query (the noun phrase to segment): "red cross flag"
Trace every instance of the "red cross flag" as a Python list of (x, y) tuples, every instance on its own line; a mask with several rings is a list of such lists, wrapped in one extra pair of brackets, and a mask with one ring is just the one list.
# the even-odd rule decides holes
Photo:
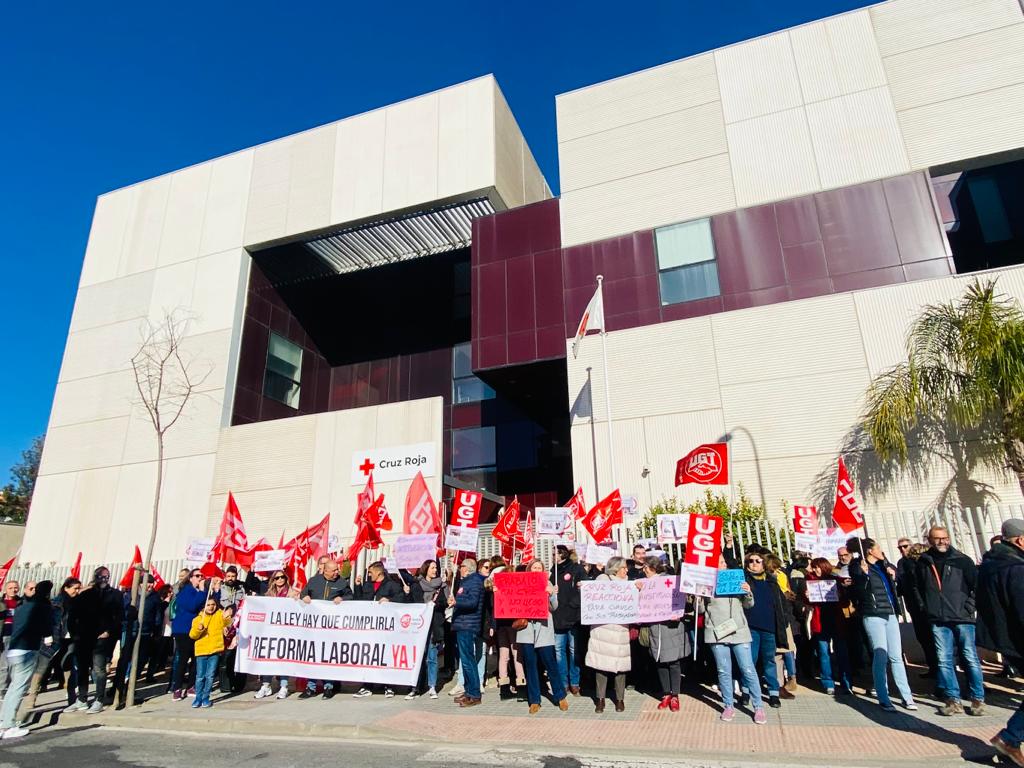
[(579, 344), (588, 331), (594, 330), (604, 332), (605, 324), (602, 290), (599, 286), (586, 308), (579, 324), (572, 347), (574, 360), (577, 356)]
[(833, 522), (847, 534), (864, 527), (864, 519), (854, 494), (854, 489), (842, 456), (839, 459), (837, 488), (833, 513)]
[(715, 443), (700, 445), (677, 462), (675, 483), (676, 487), (688, 483), (694, 483), (706, 485), (729, 485), (728, 466), (728, 443)]

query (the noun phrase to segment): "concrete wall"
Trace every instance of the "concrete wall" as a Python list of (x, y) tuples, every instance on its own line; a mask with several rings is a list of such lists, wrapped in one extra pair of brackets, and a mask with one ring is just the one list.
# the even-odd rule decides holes
[[(910, 323), (926, 304), (959, 297), (972, 277), (949, 277), (767, 306), (613, 332), (607, 335), (616, 482), (624, 494), (637, 494), (642, 510), (666, 496), (692, 502), (704, 493), (703, 486), (674, 487), (675, 462), (698, 444), (719, 441), (726, 432), (734, 433), (732, 474), (756, 503), (763, 497), (771, 516), (782, 517), (781, 502), (817, 504), (830, 513), (835, 487), (835, 462), (863, 407), (863, 395), (871, 378), (905, 358), (903, 343)], [(578, 359), (568, 356), (574, 478), (583, 488), (589, 503), (611, 490), (604, 378), (599, 337), (585, 338)], [(878, 473), (867, 470), (857, 478), (860, 453), (852, 452), (846, 455), (873, 534), (888, 540), (907, 531), (904, 517), (932, 506), (954, 473), (946, 462), (931, 462), (932, 475), (917, 483), (901, 480), (882, 492)], [(1022, 503), (1017, 480), (977, 469), (963, 478), (988, 483), (1004, 505)], [(985, 274), (999, 277), (999, 289), (1024, 301), (1024, 267)], [(966, 498), (968, 506), (980, 505), (980, 498)]]
[(1018, 0), (890, 0), (885, 3), (741, 43), (558, 96), (557, 101), (563, 245), (568, 246), (729, 210), (844, 186), (1021, 147), (1024, 116), (1024, 14)]
[(252, 148), (106, 194), (98, 198), (50, 420), (23, 555), (26, 560), (70, 562), (81, 549), (87, 562), (124, 559), (148, 534), (156, 452), (152, 429), (138, 405), (130, 362), (140, 343), (143, 320), (160, 320), (165, 310), (183, 309), (194, 315), (185, 340), (188, 355), (208, 373), (200, 392), (168, 435), (164, 504), (177, 523), (158, 532), (157, 557), (178, 557), (187, 536), (206, 530), (222, 428), (229, 426), (250, 261), (247, 251), (262, 244), (452, 198), (488, 195), (497, 209), (551, 197), (492, 76), (485, 77)]

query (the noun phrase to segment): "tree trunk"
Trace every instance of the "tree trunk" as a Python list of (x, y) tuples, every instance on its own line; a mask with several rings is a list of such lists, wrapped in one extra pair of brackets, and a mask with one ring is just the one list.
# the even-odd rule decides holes
[[(149, 574), (152, 569), (152, 560), (157, 532), (162, 484), (164, 450), (163, 433), (157, 432), (158, 451), (156, 484), (151, 525), (151, 532), (144, 560), (145, 573)], [(132, 648), (132, 656), (125, 704), (134, 706), (135, 700), (135, 693), (138, 671), (139, 650), (141, 644), (145, 597), (143, 589), (138, 594), (138, 634)], [(132, 584), (139, 584), (141, 574), (137, 574)]]

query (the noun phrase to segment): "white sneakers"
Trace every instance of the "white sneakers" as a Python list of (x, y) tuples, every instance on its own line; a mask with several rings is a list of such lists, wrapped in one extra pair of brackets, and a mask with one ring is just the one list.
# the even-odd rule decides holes
[(5, 729), (0, 737), (5, 740), (21, 738), (29, 734), (29, 730), (21, 727), (15, 727), (11, 728)]
[(263, 683), (258, 690), (254, 695), (254, 698), (258, 699), (262, 699), (268, 697), (272, 695), (272, 689), (270, 683)]
[(288, 696), (288, 689), (286, 684), (282, 684), (279, 689), (276, 698), (279, 700), (285, 700)]
[(104, 707), (102, 703), (99, 699), (95, 699), (86, 711), (89, 714), (95, 714), (99, 713), (103, 711)]
[(372, 691), (364, 687), (362, 687), (355, 693), (353, 695), (354, 698), (360, 698), (367, 697), (372, 695)]
[(387, 698), (392, 698), (396, 695), (392, 689), (386, 687), (384, 693), (384, 697)]
[(76, 701), (70, 705), (63, 710), (64, 713), (68, 713), (79, 712), (88, 710), (88, 704), (80, 701)]
[(418, 695), (414, 689), (409, 692), (405, 697), (406, 700), (412, 700), (417, 699)]
[(439, 697), (437, 692), (434, 687), (431, 687), (428, 691), (427, 693), (431, 699), (438, 699)]

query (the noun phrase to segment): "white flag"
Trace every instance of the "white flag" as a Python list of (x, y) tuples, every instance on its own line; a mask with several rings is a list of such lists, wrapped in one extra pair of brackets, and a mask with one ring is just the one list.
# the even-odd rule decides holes
[(588, 331), (595, 330), (603, 332), (605, 328), (603, 301), (602, 292), (600, 286), (588, 304), (578, 327), (572, 347), (573, 357), (577, 357), (579, 344)]

